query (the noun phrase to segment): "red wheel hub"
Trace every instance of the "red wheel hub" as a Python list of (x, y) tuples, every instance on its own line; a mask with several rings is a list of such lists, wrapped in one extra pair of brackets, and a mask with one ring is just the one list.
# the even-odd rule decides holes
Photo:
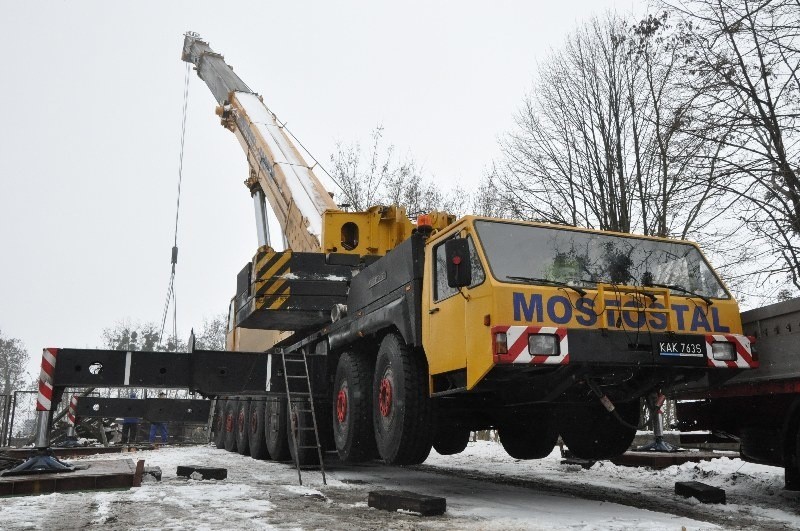
[(233, 430), (233, 415), (226, 415), (225, 420), (225, 431), (228, 432), (232, 432)]
[(343, 423), (346, 418), (347, 414), (347, 394), (343, 389), (338, 392), (336, 405), (336, 409), (337, 419), (339, 423)]
[(383, 417), (388, 417), (391, 412), (392, 394), (392, 387), (391, 382), (388, 378), (383, 378), (380, 383), (379, 396), (379, 408), (380, 412)]
[(258, 422), (258, 416), (256, 412), (252, 412), (251, 414), (250, 425), (250, 431), (251, 433), (255, 433), (257, 432)]
[(240, 411), (239, 413), (238, 420), (238, 431), (242, 434), (245, 430), (245, 418), (244, 411)]

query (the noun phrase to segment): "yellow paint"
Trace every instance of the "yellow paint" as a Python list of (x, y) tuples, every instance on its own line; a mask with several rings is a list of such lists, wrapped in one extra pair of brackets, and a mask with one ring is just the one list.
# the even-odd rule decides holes
[[(325, 211), (323, 219), (323, 248), (326, 253), (331, 252), (364, 255), (384, 255), (408, 238), (415, 227), (408, 218), (404, 207), (396, 206), (376, 206), (362, 212), (348, 212), (336, 210)], [(441, 212), (431, 212), (430, 216), (434, 230), (441, 229), (454, 222), (454, 216)]]

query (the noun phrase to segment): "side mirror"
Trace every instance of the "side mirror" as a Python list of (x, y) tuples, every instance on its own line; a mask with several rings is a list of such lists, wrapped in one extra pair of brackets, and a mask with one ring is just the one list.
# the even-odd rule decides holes
[(445, 241), (445, 254), (447, 265), (447, 276), (448, 286), (452, 288), (458, 288), (468, 286), (472, 283), (470, 255), (468, 241), (466, 238), (456, 238)]

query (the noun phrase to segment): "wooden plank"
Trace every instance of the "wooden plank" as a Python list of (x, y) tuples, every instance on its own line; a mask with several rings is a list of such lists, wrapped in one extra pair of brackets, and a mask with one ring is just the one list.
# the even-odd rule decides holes
[(703, 503), (717, 503), (726, 504), (726, 495), (723, 489), (695, 481), (675, 482), (675, 494), (685, 497), (694, 497)]
[(388, 511), (392, 511), (403, 510), (417, 513), (424, 516), (433, 516), (443, 514), (446, 510), (446, 499), (442, 497), (438, 497), (419, 494), (407, 491), (385, 490), (369, 492), (368, 501), (368, 506)]
[(709, 452), (705, 451), (697, 452), (676, 452), (672, 453), (654, 452), (641, 452), (629, 451), (622, 455), (610, 460), (615, 464), (621, 466), (644, 466), (656, 469), (663, 469), (675, 465), (679, 465), (688, 462), (694, 462), (707, 461), (723, 457), (734, 458), (739, 458), (738, 452)]
[(0, 477), (0, 496), (21, 495), (30, 495), (81, 490), (99, 490), (126, 489), (134, 486), (136, 468), (132, 460), (128, 459), (116, 460), (93, 461), (86, 463), (87, 468), (70, 472), (38, 474), (20, 476)]
[(189, 478), (195, 472), (199, 473), (203, 479), (208, 479), (223, 480), (227, 478), (227, 469), (216, 467), (210, 467), (195, 465), (183, 465), (177, 467), (176, 475)]
[(144, 466), (145, 460), (141, 459), (137, 461), (133, 481), (132, 487), (140, 487), (142, 483), (142, 479), (144, 471)]

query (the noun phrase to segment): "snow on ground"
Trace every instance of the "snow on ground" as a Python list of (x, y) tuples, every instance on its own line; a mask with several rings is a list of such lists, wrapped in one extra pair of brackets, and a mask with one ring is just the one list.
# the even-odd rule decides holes
[[(557, 450), (543, 461), (519, 461), (509, 457), (498, 443), (479, 441), (471, 444), (461, 455), (441, 456), (433, 452), (424, 465), (417, 467), (390, 467), (376, 463), (345, 467), (334, 460), (328, 465), (328, 485), (323, 485), (319, 471), (303, 471), (303, 486), (298, 486), (296, 470), (289, 464), (255, 460), (211, 447), (170, 447), (128, 454), (94, 456), (83, 460), (119, 458), (145, 459), (146, 465), (162, 467), (163, 481), (146, 480), (140, 488), (120, 491), (65, 493), (0, 499), (0, 529), (355, 529), (674, 529), (800, 529), (800, 493), (784, 491), (782, 470), (726, 458), (704, 463), (689, 463), (659, 471), (621, 467), (603, 461), (588, 469), (562, 464)], [(384, 487), (447, 497), (447, 514), (435, 518), (403, 513), (389, 513), (367, 507), (367, 493)], [(727, 489), (728, 505), (706, 505), (674, 495), (674, 481), (697, 480)], [(176, 477), (176, 466), (195, 464), (228, 468), (228, 480), (204, 481)]]

